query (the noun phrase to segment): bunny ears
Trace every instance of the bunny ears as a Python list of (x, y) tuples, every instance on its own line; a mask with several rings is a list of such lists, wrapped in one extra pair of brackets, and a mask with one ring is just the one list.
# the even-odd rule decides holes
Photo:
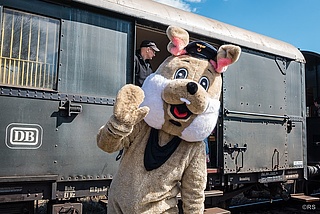
[(172, 55), (177, 56), (188, 54), (194, 57), (203, 58), (208, 60), (219, 74), (227, 70), (228, 65), (232, 64), (238, 60), (240, 55), (241, 51), (240, 47), (233, 45), (222, 45), (217, 51), (214, 47), (207, 43), (202, 41), (197, 41), (189, 43), (189, 35), (187, 31), (181, 28), (173, 26), (169, 26), (166, 32), (168, 37), (170, 41), (167, 47), (167, 49)]

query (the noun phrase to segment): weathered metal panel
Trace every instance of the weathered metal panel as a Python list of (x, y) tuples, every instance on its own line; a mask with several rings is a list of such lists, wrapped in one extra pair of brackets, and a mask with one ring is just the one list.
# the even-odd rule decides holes
[(289, 116), (289, 120), (292, 121), (292, 125), (288, 129), (288, 140), (287, 144), (288, 152), (288, 168), (302, 168), (307, 166), (307, 162), (306, 158), (307, 154), (306, 146), (306, 112), (305, 108), (306, 104), (305, 99), (306, 96), (305, 91), (305, 85), (304, 76), (305, 78), (304, 66), (302, 63), (292, 62), (288, 62), (287, 66), (286, 79), (286, 87), (287, 99), (286, 97), (287, 115)]
[(223, 123), (224, 127), (223, 132), (224, 153), (225, 173), (242, 173), (271, 171), (275, 169), (285, 169), (287, 161), (287, 150), (286, 146), (287, 140), (286, 106), (286, 70), (279, 68), (279, 59), (274, 56), (246, 50), (244, 50), (237, 64), (230, 66), (228, 70), (223, 74), (223, 103), (224, 119)]
[(285, 74), (281, 72), (274, 57), (256, 52), (251, 52), (247, 50), (243, 49), (240, 59), (236, 64), (230, 66), (227, 71), (223, 75), (223, 96), (224, 108), (233, 111), (237, 111), (257, 113), (263, 114), (278, 115), (282, 116), (286, 114), (286, 81)]
[[(116, 154), (108, 155), (97, 147), (96, 142), (96, 134), (101, 125), (105, 123), (112, 112), (112, 106), (88, 104), (81, 104), (83, 108), (83, 113), (69, 117), (61, 117), (59, 110), (59, 101), (54, 101), (0, 96), (0, 108), (7, 114), (0, 114), (0, 134), (3, 138), (3, 142), (0, 146), (0, 161), (2, 165), (0, 169), (0, 177), (15, 176), (46, 175), (50, 174), (55, 175), (59, 175), (57, 180), (84, 180), (109, 178), (116, 173), (118, 163), (115, 159)], [(41, 127), (42, 131), (35, 134), (29, 134), (35, 127)], [(32, 140), (38, 138), (42, 142), (38, 144)]]
[(126, 75), (131, 67), (130, 59), (131, 57), (130, 46), (132, 49), (132, 43), (130, 42), (132, 38), (132, 26), (130, 22), (84, 11), (78, 10), (70, 10), (71, 20), (63, 19), (61, 25), (61, 46), (60, 57), (59, 80), (59, 91), (84, 95), (92, 95), (100, 97), (109, 96), (114, 96), (117, 92), (126, 82)]
[[(0, 171), (0, 177), (23, 175), (38, 175), (53, 174), (57, 173), (53, 163), (55, 153), (53, 152), (56, 139), (54, 138), (56, 118), (52, 115), (57, 109), (57, 103), (43, 100), (35, 100), (28, 98), (21, 98), (0, 96), (0, 107), (3, 111), (0, 115), (0, 134), (2, 143), (0, 145), (0, 160), (1, 164)], [(32, 131), (37, 127), (41, 127), (37, 133)]]
[[(224, 170), (225, 174), (234, 173), (241, 173), (258, 172), (271, 171), (275, 169), (284, 169), (287, 160), (286, 149), (286, 137), (285, 124), (270, 123), (259, 121), (246, 121), (226, 120), (224, 123), (224, 158), (225, 163)], [(232, 149), (226, 149), (226, 146), (230, 147)], [(239, 150), (238, 148), (243, 148), (243, 150)]]

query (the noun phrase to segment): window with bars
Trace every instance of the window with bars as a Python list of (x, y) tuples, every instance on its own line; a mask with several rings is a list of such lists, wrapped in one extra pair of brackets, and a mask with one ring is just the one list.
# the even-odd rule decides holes
[(10, 9), (4, 8), (2, 12), (2, 22), (0, 44), (0, 84), (14, 86), (56, 90), (57, 84), (57, 70), (60, 21), (55, 19), (23, 12)]

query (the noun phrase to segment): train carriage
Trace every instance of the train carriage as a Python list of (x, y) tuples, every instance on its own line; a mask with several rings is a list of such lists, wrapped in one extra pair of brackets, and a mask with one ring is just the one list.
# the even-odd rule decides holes
[(152, 61), (152, 65), (155, 69), (170, 54), (165, 50), (168, 42), (165, 32), (167, 26), (174, 25), (184, 28), (189, 32), (192, 40), (203, 40), (217, 47), (224, 44), (236, 44), (242, 48), (242, 54), (238, 62), (223, 74), (223, 84), (220, 117), (215, 131), (210, 138), (210, 161), (208, 165), (208, 192), (206, 206), (211, 206), (218, 201), (230, 198), (242, 191), (258, 185), (279, 189), (286, 182), (304, 178), (307, 170), (305, 91), (304, 73), (305, 63), (304, 57), (298, 49), (287, 43), (188, 12), (148, 0), (75, 0), (71, 1), (53, 0), (2, 0), (0, 4), (1, 24), (0, 53), (0, 136), (2, 140), (0, 144), (0, 208), (10, 202), (23, 203), (43, 199), (53, 201), (59, 200), (68, 201), (87, 196), (106, 195), (113, 176), (117, 170), (118, 163), (116, 159), (117, 154), (107, 154), (98, 149), (95, 138), (99, 127), (104, 124), (112, 113), (116, 93), (124, 84), (134, 82), (133, 67), (133, 58), (136, 47), (143, 39), (153, 39), (161, 50)]
[(307, 63), (305, 67), (306, 95), (306, 106), (307, 116), (306, 120), (307, 124), (307, 152), (308, 174), (308, 181), (302, 187), (304, 192), (310, 195), (315, 194), (319, 195), (319, 191), (320, 187), (319, 183), (320, 165), (320, 160), (319, 156), (320, 148), (320, 118), (315, 105), (314, 101), (319, 100), (317, 101), (319, 104), (320, 94), (320, 54), (310, 51), (302, 51)]

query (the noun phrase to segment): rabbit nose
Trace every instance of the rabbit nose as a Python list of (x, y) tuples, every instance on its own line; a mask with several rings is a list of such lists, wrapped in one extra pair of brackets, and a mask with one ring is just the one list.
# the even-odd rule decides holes
[(198, 87), (197, 83), (192, 82), (188, 82), (190, 83), (187, 83), (187, 91), (192, 95), (193, 95), (197, 92), (198, 88)]

